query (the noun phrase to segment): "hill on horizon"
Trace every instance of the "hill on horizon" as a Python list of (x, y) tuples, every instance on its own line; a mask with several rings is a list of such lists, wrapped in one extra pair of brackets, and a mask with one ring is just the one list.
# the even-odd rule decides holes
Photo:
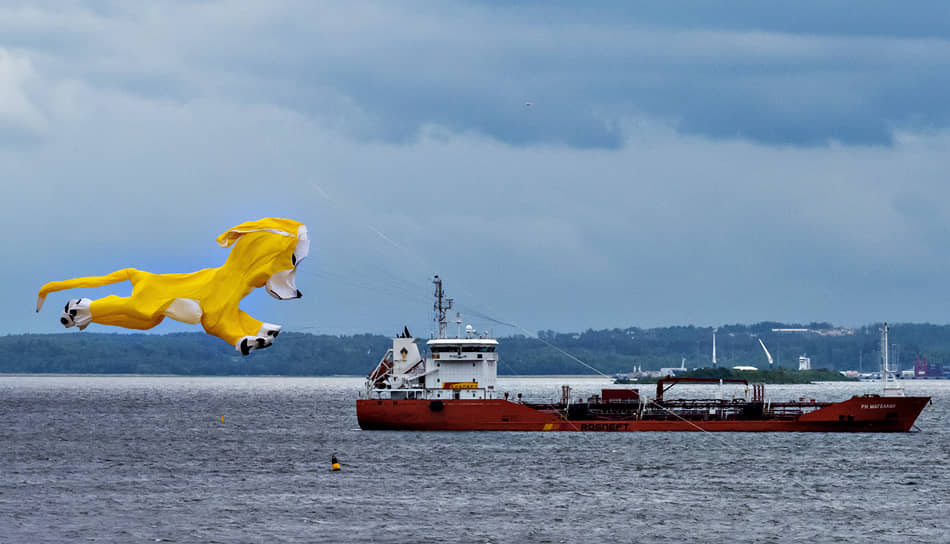
[[(273, 347), (244, 357), (218, 339), (199, 332), (161, 334), (94, 332), (47, 333), (0, 336), (0, 373), (84, 373), (214, 375), (282, 375), (299, 376), (366, 375), (391, 345), (390, 337), (375, 334), (325, 335), (284, 331)], [(712, 354), (712, 327), (672, 326), (644, 329), (633, 327), (573, 332), (539, 331), (537, 338), (518, 335), (501, 337), (499, 374), (590, 374), (590, 370), (558, 350), (563, 350), (607, 374), (680, 366), (684, 359), (687, 369), (710, 366)], [(724, 368), (739, 365), (769, 367), (760, 339), (771, 353), (776, 367), (797, 368), (799, 355), (809, 355), (814, 369), (874, 371), (880, 362), (880, 323), (851, 329), (824, 323), (794, 324), (764, 322), (751, 325), (733, 324), (718, 327), (716, 335), (717, 363)], [(890, 326), (890, 360), (897, 370), (911, 368), (919, 356), (938, 363), (950, 359), (950, 325), (898, 323)]]

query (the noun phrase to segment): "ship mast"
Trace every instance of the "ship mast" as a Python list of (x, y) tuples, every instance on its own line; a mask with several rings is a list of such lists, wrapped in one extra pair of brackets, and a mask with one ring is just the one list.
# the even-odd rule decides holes
[(882, 346), (881, 347), (881, 363), (882, 367), (881, 371), (881, 375), (883, 387), (883, 394), (885, 397), (890, 396), (904, 396), (902, 387), (894, 379), (893, 386), (888, 385), (891, 381), (889, 365), (889, 353), (888, 334), (889, 328), (887, 322), (885, 322), (881, 330), (882, 334), (881, 339)]
[(886, 321), (883, 326), (881, 339), (882, 367), (882, 376), (885, 390), (887, 387), (887, 375), (889, 364), (888, 357), (889, 359), (888, 340), (888, 325)]
[(438, 338), (445, 338), (447, 325), (446, 316), (446, 312), (452, 308), (453, 299), (445, 297), (442, 285), (442, 280), (435, 274), (433, 282), (435, 286), (435, 291), (434, 295), (436, 299), (434, 303), (435, 319), (439, 326), (439, 333)]

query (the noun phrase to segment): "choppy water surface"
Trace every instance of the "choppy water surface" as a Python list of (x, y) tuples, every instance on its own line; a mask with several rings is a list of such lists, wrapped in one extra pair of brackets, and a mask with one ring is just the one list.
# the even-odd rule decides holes
[[(354, 405), (362, 380), (357, 378), (288, 378), (40, 377), (0, 376), (0, 542), (353, 542), (670, 542), (727, 540), (741, 542), (949, 542), (950, 497), (950, 382), (906, 382), (907, 393), (933, 395), (934, 406), (923, 411), (917, 434), (487, 433), (364, 432), (358, 429)], [(521, 391), (534, 398), (557, 398), (559, 384), (570, 381), (581, 396), (597, 391), (607, 381), (588, 378), (501, 378), (502, 390)], [(835, 400), (874, 390), (872, 384), (852, 383), (767, 387), (772, 400), (806, 397)], [(334, 452), (343, 464), (343, 472), (328, 472)], [(686, 395), (703, 394), (695, 386), (682, 388)]]

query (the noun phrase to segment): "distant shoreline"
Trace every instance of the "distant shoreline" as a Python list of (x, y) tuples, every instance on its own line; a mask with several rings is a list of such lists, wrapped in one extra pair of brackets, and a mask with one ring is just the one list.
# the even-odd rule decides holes
[[(244, 357), (217, 338), (198, 332), (159, 334), (123, 334), (86, 331), (82, 333), (30, 334), (0, 336), (0, 373), (13, 374), (211, 376), (366, 376), (392, 346), (392, 337), (377, 335), (330, 336), (296, 332), (282, 333), (276, 347)], [(631, 328), (564, 333), (539, 330), (537, 338), (518, 336), (499, 338), (499, 374), (505, 376), (545, 376), (588, 375), (592, 368), (610, 376), (669, 368), (693, 368), (711, 363), (712, 327), (673, 326), (649, 329)], [(800, 325), (764, 321), (753, 325), (725, 325), (718, 328), (716, 346), (717, 360), (720, 367), (762, 367), (767, 364), (766, 345), (777, 369), (796, 370), (804, 353), (814, 369), (863, 372), (879, 368), (880, 337), (875, 326), (841, 330), (825, 322)], [(940, 375), (950, 368), (950, 325), (894, 324), (890, 326), (891, 338), (902, 346), (891, 353), (892, 367), (905, 370), (924, 360)], [(788, 327), (808, 332), (783, 333)]]

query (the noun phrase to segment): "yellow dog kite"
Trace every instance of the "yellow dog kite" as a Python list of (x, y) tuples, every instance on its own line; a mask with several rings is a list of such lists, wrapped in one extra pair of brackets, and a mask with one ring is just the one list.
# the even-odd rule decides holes
[(134, 287), (130, 297), (109, 296), (96, 300), (86, 298), (69, 300), (59, 321), (66, 327), (78, 326), (81, 331), (92, 323), (144, 330), (156, 326), (166, 317), (190, 324), (201, 324), (206, 332), (223, 339), (245, 355), (256, 349), (269, 347), (280, 331), (280, 326), (262, 322), (239, 309), (239, 302), (254, 289), (265, 286), (268, 293), (280, 300), (296, 299), (303, 295), (295, 286), (296, 267), (309, 251), (308, 231), (304, 224), (290, 219), (267, 218), (237, 225), (219, 236), (216, 241), (222, 248), (233, 247), (224, 265), (189, 273), (169, 274), (155, 274), (131, 268), (122, 269), (105, 276), (85, 277), (47, 283), (39, 290), (36, 311), (40, 311), (49, 292), (82, 287), (97, 287), (129, 280)]

